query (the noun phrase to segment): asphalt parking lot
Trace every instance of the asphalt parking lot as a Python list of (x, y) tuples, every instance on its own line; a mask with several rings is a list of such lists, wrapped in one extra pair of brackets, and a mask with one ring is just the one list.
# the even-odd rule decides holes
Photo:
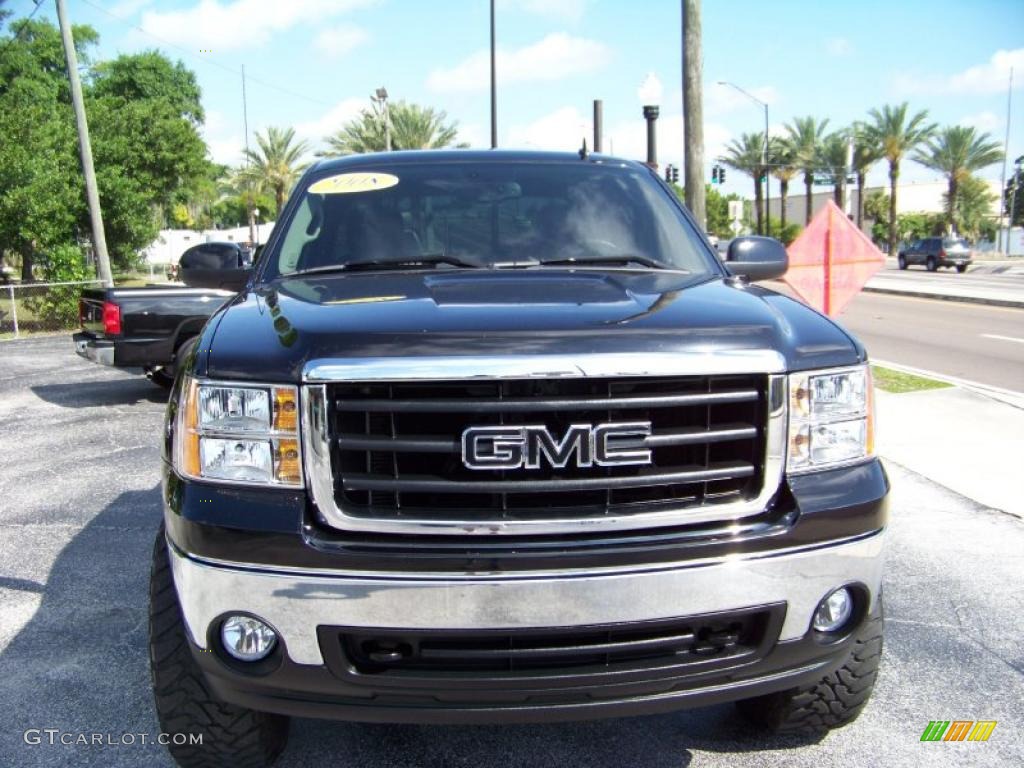
[[(172, 764), (161, 746), (139, 744), (159, 731), (150, 696), (146, 636), (147, 583), (151, 545), (160, 520), (158, 449), (164, 393), (141, 376), (102, 368), (75, 357), (69, 336), (0, 343), (0, 702), (0, 764), (23, 766), (156, 766)], [(771, 739), (747, 730), (729, 705), (667, 715), (574, 724), (522, 726), (427, 727), (344, 724), (324, 721), (296, 721), (280, 766), (518, 766), (680, 768), (687, 766), (957, 765), (1023, 765), (1024, 749), (1024, 521), (980, 506), (891, 464), (894, 489), (885, 593), (888, 622), (883, 667), (875, 696), (858, 722), (817, 742)], [(929, 720), (997, 720), (988, 742), (922, 743), (920, 737)], [(63, 733), (135, 734), (135, 745), (83, 745), (24, 742), (27, 729), (57, 729)]]

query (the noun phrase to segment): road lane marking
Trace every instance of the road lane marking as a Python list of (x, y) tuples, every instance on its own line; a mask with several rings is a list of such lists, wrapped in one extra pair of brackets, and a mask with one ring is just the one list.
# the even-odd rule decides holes
[(1008, 341), (1013, 342), (1020, 343), (1024, 344), (1024, 339), (1000, 335), (998, 334), (980, 334), (982, 337), (987, 338)]

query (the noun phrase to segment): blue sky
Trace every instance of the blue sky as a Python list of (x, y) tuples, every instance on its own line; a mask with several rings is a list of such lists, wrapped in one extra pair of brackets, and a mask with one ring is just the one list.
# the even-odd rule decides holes
[[(199, 77), (208, 117), (205, 132), (216, 160), (233, 162), (244, 140), (239, 67), (247, 68), (250, 134), (269, 125), (291, 125), (314, 145), (366, 105), (373, 89), (384, 84), (392, 97), (440, 107), (459, 123), (463, 139), (481, 147), (489, 144), (488, 0), (68, 0), (73, 22), (92, 24), (101, 34), (100, 57), (154, 47), (184, 61)], [(769, 103), (773, 133), (795, 116), (813, 114), (838, 127), (865, 117), (868, 108), (906, 100), (941, 124), (969, 123), (1003, 141), (1006, 125), (1007, 76), (1010, 65), (1016, 66), (1010, 159), (1024, 154), (1024, 3), (1020, 0), (905, 0), (838, 2), (704, 0), (703, 15), (707, 166), (730, 138), (763, 128), (762, 108), (716, 81), (733, 81)], [(498, 0), (500, 145), (573, 150), (590, 131), (591, 99), (604, 99), (606, 140), (617, 155), (642, 158), (644, 150), (643, 102), (660, 103), (659, 160), (681, 165), (680, 0)], [(750, 181), (732, 172), (726, 190), (749, 194)], [(909, 180), (930, 180), (934, 173), (908, 163), (903, 174)], [(9, 0), (7, 7), (21, 17), (32, 11), (32, 0)], [(885, 164), (878, 164), (869, 180), (884, 183)], [(999, 178), (998, 164), (981, 174), (987, 178)]]

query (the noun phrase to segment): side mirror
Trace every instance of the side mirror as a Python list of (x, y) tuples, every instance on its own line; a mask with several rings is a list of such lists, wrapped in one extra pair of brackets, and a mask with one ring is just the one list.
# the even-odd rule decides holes
[(252, 272), (252, 266), (242, 267), (212, 268), (204, 266), (181, 266), (179, 270), (180, 279), (186, 286), (198, 288), (228, 290), (237, 292), (242, 290), (246, 285)]
[(758, 236), (737, 237), (731, 241), (726, 255), (725, 264), (733, 274), (745, 276), (752, 281), (772, 279), (783, 276), (788, 268), (788, 256), (782, 243), (773, 238)]

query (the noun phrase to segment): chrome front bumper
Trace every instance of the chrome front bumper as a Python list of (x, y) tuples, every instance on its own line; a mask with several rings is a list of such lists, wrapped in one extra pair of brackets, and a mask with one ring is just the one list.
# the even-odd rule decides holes
[(173, 574), (186, 624), (195, 646), (208, 649), (209, 627), (227, 612), (251, 613), (270, 624), (279, 634), (292, 662), (318, 666), (324, 663), (316, 634), (319, 625), (405, 629), (484, 629), (557, 627), (652, 620), (745, 608), (783, 601), (788, 605), (779, 640), (798, 639), (807, 633), (816, 604), (830, 591), (843, 584), (858, 583), (867, 588), (874, 610), (881, 584), (883, 531), (862, 537), (757, 557), (732, 557), (627, 572), (520, 574), (513, 576), (457, 574), (390, 577), (305, 570), (275, 571), (193, 559), (169, 544)]

